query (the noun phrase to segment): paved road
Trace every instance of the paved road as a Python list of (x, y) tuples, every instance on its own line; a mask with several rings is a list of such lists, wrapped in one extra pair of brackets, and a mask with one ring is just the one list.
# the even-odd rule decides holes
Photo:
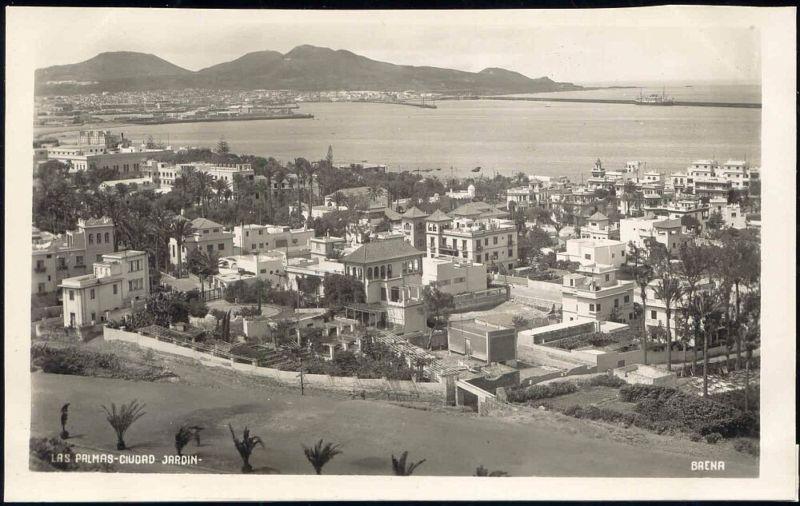
[[(55, 375), (38, 372), (33, 374), (32, 435), (55, 435), (59, 429), (59, 407), (65, 402), (71, 402), (68, 430), (77, 436), (73, 443), (109, 451), (116, 441), (99, 407), (114, 400), (117, 404), (136, 398), (147, 404), (147, 414), (130, 429), (125, 439), (135, 452), (159, 456), (173, 453), (174, 433), (180, 422), (203, 425), (203, 446), (196, 448), (192, 442), (187, 453), (200, 455), (203, 469), (182, 469), (197, 472), (237, 472), (240, 465), (226, 425), (231, 422), (238, 431), (245, 425), (265, 440), (266, 449), (258, 448), (250, 461), (258, 471), (305, 475), (313, 471), (302, 454), (301, 444), (309, 445), (321, 438), (342, 444), (343, 454), (337, 457), (323, 470), (327, 474), (391, 474), (390, 454), (409, 450), (411, 459), (428, 459), (416, 473), (423, 475), (472, 475), (477, 465), (504, 470), (514, 476), (699, 476), (690, 470), (691, 456), (596, 437), (587, 432), (548, 423), (541, 426), (495, 418), (406, 408), (379, 401), (345, 400), (320, 396), (300, 397), (293, 391), (260, 391), (226, 388), (208, 388), (176, 383), (154, 383)], [(755, 460), (733, 452), (728, 452), (725, 476), (746, 476), (758, 473)], [(125, 466), (121, 471), (177, 471), (156, 465), (144, 468)], [(565, 422), (580, 427), (581, 420)]]

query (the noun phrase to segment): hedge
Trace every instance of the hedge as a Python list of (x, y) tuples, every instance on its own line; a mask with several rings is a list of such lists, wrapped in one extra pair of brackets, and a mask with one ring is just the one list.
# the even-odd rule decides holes
[(576, 392), (578, 388), (575, 384), (567, 382), (559, 382), (542, 385), (535, 385), (527, 387), (515, 388), (507, 390), (508, 400), (511, 402), (522, 403), (534, 400), (549, 398)]

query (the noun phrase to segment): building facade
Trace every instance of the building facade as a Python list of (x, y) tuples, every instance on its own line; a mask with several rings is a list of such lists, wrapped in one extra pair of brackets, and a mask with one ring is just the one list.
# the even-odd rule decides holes
[[(185, 262), (188, 255), (191, 251), (198, 249), (207, 254), (214, 254), (217, 258), (234, 255), (233, 240), (233, 234), (224, 231), (222, 225), (205, 218), (197, 218), (191, 222), (192, 230), (192, 234), (184, 239), (180, 253), (182, 261)], [(177, 242), (173, 236), (169, 242), (170, 262), (174, 265), (178, 265), (178, 247)]]
[(150, 292), (149, 268), (147, 254), (142, 251), (129, 250), (102, 255), (102, 261), (93, 263), (93, 273), (64, 279), (59, 286), (62, 290), (63, 317), (65, 327), (81, 327), (105, 321), (112, 317), (112, 312), (130, 309), (132, 301), (145, 300)]

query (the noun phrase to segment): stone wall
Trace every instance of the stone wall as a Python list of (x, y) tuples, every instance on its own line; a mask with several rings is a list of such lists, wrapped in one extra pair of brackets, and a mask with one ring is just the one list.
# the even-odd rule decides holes
[[(303, 374), (303, 382), (305, 387), (337, 391), (358, 396), (363, 392), (365, 396), (393, 399), (414, 399), (444, 402), (446, 397), (446, 384), (437, 382), (421, 382), (378, 379), (361, 379), (354, 377), (338, 377), (315, 374)], [(243, 359), (216, 356), (206, 352), (196, 345), (188, 343), (184, 346), (143, 336), (132, 332), (104, 327), (103, 334), (105, 339), (111, 341), (115, 340), (127, 342), (158, 351), (196, 359), (202, 362), (213, 362), (241, 372), (268, 378), (288, 386), (300, 387), (300, 374), (296, 371), (287, 371), (257, 366), (254, 361), (242, 363)]]

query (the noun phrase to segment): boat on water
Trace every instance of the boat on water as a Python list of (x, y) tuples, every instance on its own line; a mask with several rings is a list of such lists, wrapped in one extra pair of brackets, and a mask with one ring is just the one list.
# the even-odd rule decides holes
[(667, 97), (662, 89), (662, 94), (653, 94), (643, 95), (640, 89), (640, 96), (633, 101), (637, 105), (646, 105), (665, 106), (669, 106), (674, 105), (674, 101), (671, 97)]
[(474, 172), (479, 172), (481, 171), (481, 167), (476, 167), (470, 171)]

